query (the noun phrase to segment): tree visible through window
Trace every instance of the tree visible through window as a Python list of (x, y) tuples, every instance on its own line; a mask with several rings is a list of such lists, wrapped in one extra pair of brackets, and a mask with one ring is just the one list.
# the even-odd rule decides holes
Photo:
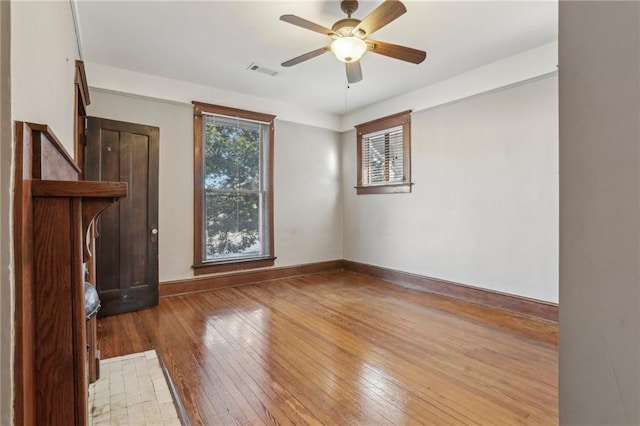
[[(220, 265), (224, 265), (224, 270), (237, 269), (245, 267), (266, 266), (273, 264), (272, 223), (272, 160), (273, 116), (197, 103), (195, 103), (195, 117), (196, 147), (196, 189), (196, 207), (201, 215), (195, 215), (199, 223), (195, 226), (200, 241), (195, 248), (200, 252), (194, 256), (196, 272), (203, 268), (213, 271), (220, 270)], [(248, 266), (243, 262), (250, 262)]]

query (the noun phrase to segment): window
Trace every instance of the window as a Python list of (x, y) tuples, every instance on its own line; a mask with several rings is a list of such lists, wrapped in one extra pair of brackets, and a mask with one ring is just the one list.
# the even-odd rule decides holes
[(273, 125), (275, 116), (213, 105), (193, 102), (194, 106), (194, 267), (195, 275), (269, 266), (274, 265), (273, 234)]
[(411, 110), (400, 113), (355, 126), (357, 133), (357, 184), (356, 188), (358, 194), (394, 193), (404, 193), (411, 192), (410, 160), (410, 138)]

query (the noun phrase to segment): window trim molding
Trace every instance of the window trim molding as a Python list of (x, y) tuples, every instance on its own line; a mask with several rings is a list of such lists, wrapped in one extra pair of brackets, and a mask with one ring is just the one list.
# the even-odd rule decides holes
[[(354, 126), (356, 130), (357, 160), (357, 182), (355, 187), (358, 195), (371, 194), (400, 193), (410, 193), (413, 184), (411, 180), (411, 115), (412, 109), (401, 112)], [(372, 185), (362, 185), (362, 136), (373, 132), (398, 126), (402, 124), (403, 134), (403, 174), (406, 178), (404, 183), (400, 183)]]
[[(200, 102), (192, 101), (194, 108), (194, 208), (193, 212), (194, 240), (193, 251), (194, 263), (192, 267), (195, 275), (200, 275), (274, 266), (274, 215), (273, 199), (274, 189), (274, 123), (276, 116), (267, 114)], [(202, 114), (214, 114), (269, 123), (269, 144), (267, 164), (269, 169), (265, 171), (267, 179), (266, 189), (267, 193), (268, 208), (266, 214), (266, 219), (268, 227), (268, 251), (267, 255), (248, 258), (219, 261), (205, 261), (202, 257), (202, 232), (203, 198), (202, 183), (203, 179), (202, 126)]]

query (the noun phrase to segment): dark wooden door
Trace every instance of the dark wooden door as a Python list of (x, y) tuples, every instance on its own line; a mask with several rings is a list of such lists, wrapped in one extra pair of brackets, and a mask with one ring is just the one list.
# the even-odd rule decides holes
[(159, 128), (92, 117), (87, 117), (87, 150), (85, 175), (88, 180), (123, 181), (128, 183), (129, 195), (120, 203), (105, 210), (97, 223), (96, 256), (96, 283), (102, 307), (98, 316), (106, 316), (158, 305), (158, 198)]

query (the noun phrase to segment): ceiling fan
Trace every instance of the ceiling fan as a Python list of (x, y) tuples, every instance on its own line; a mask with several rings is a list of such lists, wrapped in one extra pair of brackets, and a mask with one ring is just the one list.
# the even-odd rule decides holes
[(426, 52), (412, 48), (374, 40), (367, 38), (372, 34), (396, 19), (406, 12), (405, 6), (398, 0), (386, 0), (361, 21), (350, 16), (358, 9), (358, 1), (352, 0), (342, 0), (341, 5), (342, 10), (349, 17), (336, 21), (330, 29), (294, 15), (289, 14), (280, 16), (280, 20), (306, 29), (330, 36), (333, 40), (331, 44), (296, 57), (281, 64), (285, 67), (289, 67), (313, 58), (331, 50), (339, 60), (346, 64), (347, 81), (351, 84), (362, 80), (362, 69), (359, 61), (363, 54), (367, 51), (416, 64), (423, 62), (426, 57)]

